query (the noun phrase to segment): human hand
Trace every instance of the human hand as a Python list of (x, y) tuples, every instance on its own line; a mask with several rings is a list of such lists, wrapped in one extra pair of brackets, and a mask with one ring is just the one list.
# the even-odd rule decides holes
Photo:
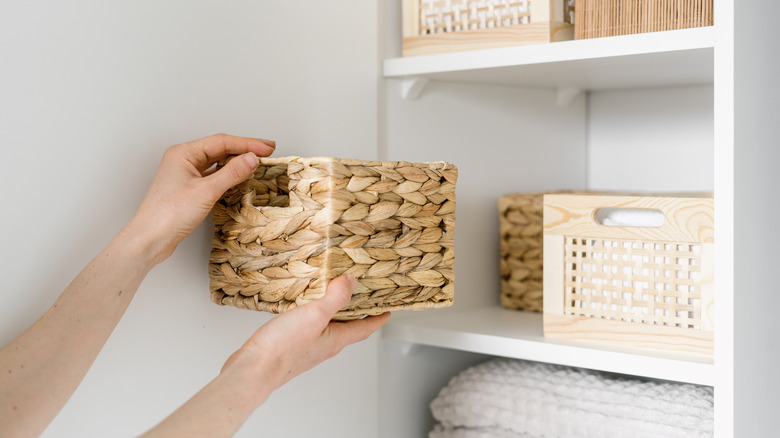
[(334, 314), (348, 303), (355, 284), (353, 280), (343, 276), (331, 281), (323, 297), (287, 311), (271, 320), (255, 332), (246, 343), (227, 360), (218, 376), (169, 417), (146, 434), (144, 438), (179, 436), (198, 438), (232, 436), (258, 406), (262, 404), (272, 392), (293, 378), (341, 351), (345, 346), (364, 339), (387, 322), (389, 313), (346, 322), (330, 321)]
[(330, 282), (323, 297), (287, 311), (271, 320), (255, 332), (246, 343), (227, 360), (223, 367), (221, 374), (238, 374), (243, 376), (240, 380), (246, 384), (256, 386), (250, 389), (257, 398), (254, 402), (256, 406), (260, 405), (270, 393), (298, 375), (340, 352), (344, 347), (367, 338), (386, 323), (390, 316), (389, 312), (383, 314), (345, 322), (331, 321), (332, 317), (349, 302), (356, 281), (350, 277), (342, 276), (334, 279)]
[[(168, 258), (181, 240), (195, 230), (225, 191), (250, 177), (258, 165), (257, 156), (268, 156), (275, 150), (275, 141), (218, 134), (198, 140), (169, 147), (165, 152), (153, 181), (139, 209), (127, 228), (128, 234), (145, 239), (142, 243), (150, 249), (153, 265)], [(214, 163), (230, 155), (240, 155), (215, 173), (211, 168)]]

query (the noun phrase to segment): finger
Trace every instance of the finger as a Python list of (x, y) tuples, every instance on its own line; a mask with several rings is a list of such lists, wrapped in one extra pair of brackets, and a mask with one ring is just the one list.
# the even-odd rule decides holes
[(368, 317), (362, 319), (345, 322), (333, 322), (327, 327), (330, 332), (338, 342), (345, 346), (367, 339), (373, 333), (382, 327), (390, 319), (390, 313), (387, 312), (380, 315)]
[(322, 328), (324, 329), (336, 313), (348, 304), (355, 286), (356, 282), (353, 278), (343, 275), (330, 281), (327, 287), (324, 295), (320, 298), (308, 303), (302, 307), (315, 315), (315, 319), (320, 323)]
[[(241, 137), (224, 134), (217, 134), (185, 144), (187, 147), (192, 149), (194, 155), (198, 157), (199, 165), (207, 167), (223, 158), (232, 155), (238, 155), (251, 152), (258, 156), (269, 156), (275, 149), (275, 142), (270, 140), (246, 137)], [(205, 167), (199, 170), (205, 170)]]
[(212, 199), (215, 201), (229, 189), (246, 180), (251, 177), (258, 165), (258, 159), (252, 152), (248, 152), (232, 159), (224, 166), (217, 171), (203, 178), (203, 183), (208, 187), (208, 191)]
[(325, 295), (323, 297), (316, 301), (324, 310), (333, 314), (345, 307), (349, 302), (356, 284), (356, 280), (353, 278), (348, 276), (342, 275), (330, 281), (326, 289)]

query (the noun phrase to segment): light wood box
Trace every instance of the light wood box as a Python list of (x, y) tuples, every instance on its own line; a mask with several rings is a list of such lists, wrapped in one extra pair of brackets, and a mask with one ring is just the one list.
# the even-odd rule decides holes
[[(711, 357), (713, 349), (713, 326), (714, 302), (713, 291), (714, 211), (712, 198), (629, 196), (545, 195), (543, 215), (544, 229), (544, 279), (543, 316), (545, 336), (664, 351), (682, 355)], [(644, 226), (606, 225), (602, 215), (610, 210), (620, 215), (648, 220), (655, 218), (659, 223), (644, 222)]]
[(573, 39), (573, 29), (572, 20), (574, 13), (574, 0), (507, 0), (500, 2), (492, 0), (403, 0), (402, 6), (403, 16), (403, 37), (402, 50), (403, 56), (413, 56), (534, 44)]

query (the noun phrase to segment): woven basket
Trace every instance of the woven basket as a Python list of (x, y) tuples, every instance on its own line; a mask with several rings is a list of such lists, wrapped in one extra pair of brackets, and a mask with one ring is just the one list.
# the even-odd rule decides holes
[(219, 304), (278, 313), (323, 296), (328, 281), (344, 273), (356, 278), (358, 283), (349, 304), (335, 315), (337, 319), (347, 319), (399, 310), (417, 310), (451, 306), (454, 294), (454, 239), (456, 166), (442, 162), (426, 163), (364, 161), (351, 159), (286, 157), (282, 158), (262, 158), (253, 178), (229, 190), (215, 206), (213, 212), (215, 232), (209, 267), (211, 299)]
[(403, 39), (402, 46), (403, 56), (412, 56), (533, 44), (573, 39), (572, 19), (574, 14), (574, 0), (403, 0)]
[(582, 39), (671, 30), (709, 26), (713, 26), (713, 0), (577, 0), (577, 5), (574, 16), (574, 39)]
[(516, 193), (502, 196), (499, 200), (500, 244), (501, 305), (505, 308), (541, 312), (543, 300), (543, 275), (542, 271), (543, 251), (543, 193)]
[(697, 356), (711, 356), (713, 347), (714, 279), (714, 211), (712, 198), (689, 197), (547, 195), (544, 199), (544, 329), (545, 336), (659, 350)]

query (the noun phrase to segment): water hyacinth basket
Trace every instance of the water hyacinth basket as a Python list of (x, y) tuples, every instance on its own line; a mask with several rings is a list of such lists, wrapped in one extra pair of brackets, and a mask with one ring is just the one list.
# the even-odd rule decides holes
[(262, 158), (253, 177), (226, 192), (213, 209), (215, 232), (209, 266), (211, 299), (219, 304), (278, 313), (322, 297), (329, 281), (344, 273), (357, 279), (357, 286), (348, 305), (336, 314), (336, 319), (348, 319), (400, 310), (418, 310), (451, 306), (454, 295), (454, 243), (456, 166), (444, 162), (414, 163), (399, 161), (363, 161), (354, 159), (285, 157), (281, 158)]
[(507, 193), (498, 199), (499, 216), (501, 293), (500, 294), (500, 303), (503, 308), (539, 312), (543, 312), (543, 217), (544, 195), (549, 194), (577, 194), (596, 193), (579, 190), (560, 190), (549, 192), (537, 192)]
[(543, 217), (542, 219), (544, 193), (517, 193), (507, 194), (499, 198), (500, 260), (501, 289), (500, 302), (504, 308), (541, 312), (543, 308)]

